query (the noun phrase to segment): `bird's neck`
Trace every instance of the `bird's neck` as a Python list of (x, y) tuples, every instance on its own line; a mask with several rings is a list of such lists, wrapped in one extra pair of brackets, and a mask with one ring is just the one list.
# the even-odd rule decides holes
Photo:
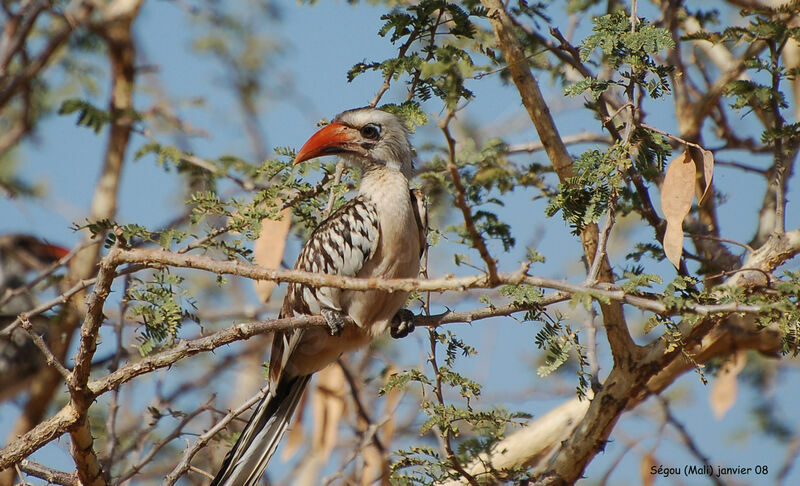
[(401, 172), (380, 166), (363, 171), (359, 192), (360, 195), (374, 201), (398, 198), (408, 198), (407, 194), (409, 190), (409, 182), (406, 176)]

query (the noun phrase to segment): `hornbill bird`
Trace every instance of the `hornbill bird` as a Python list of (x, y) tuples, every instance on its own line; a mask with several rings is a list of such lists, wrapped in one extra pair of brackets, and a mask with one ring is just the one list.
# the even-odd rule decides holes
[[(0, 234), (0, 299), (5, 300), (7, 291), (14, 291), (23, 287), (28, 273), (34, 271), (42, 271), (68, 254), (69, 250), (43, 241), (33, 236), (25, 234)], [(27, 381), (45, 365), (45, 359), (24, 330), (18, 328), (5, 335), (0, 335), (0, 401), (11, 398), (27, 385)], [(30, 292), (22, 292), (7, 300), (0, 308), (0, 331), (15, 320), (19, 313), (32, 309), (35, 305), (35, 300)], [(33, 331), (46, 337), (50, 329), (51, 321), (42, 315), (31, 319)]]
[[(312, 272), (356, 277), (413, 278), (418, 276), (425, 239), (425, 212), (420, 193), (408, 187), (413, 168), (413, 151), (404, 125), (396, 116), (374, 108), (360, 108), (343, 112), (312, 136), (295, 156), (294, 164), (325, 155), (339, 155), (351, 166), (361, 170), (362, 176), (358, 194), (319, 225), (302, 248), (294, 269)], [(330, 327), (276, 332), (273, 340), (269, 368), (269, 392), (259, 404), (211, 484), (231, 486), (254, 485), (258, 482), (286, 429), (312, 374), (337, 360), (342, 354), (364, 346), (391, 328), (392, 337), (402, 337), (413, 329), (413, 314), (403, 307), (408, 297), (408, 292), (360, 291), (310, 287), (300, 284), (289, 284), (279, 317), (322, 314)], [(356, 325), (344, 325), (346, 317), (352, 318)]]

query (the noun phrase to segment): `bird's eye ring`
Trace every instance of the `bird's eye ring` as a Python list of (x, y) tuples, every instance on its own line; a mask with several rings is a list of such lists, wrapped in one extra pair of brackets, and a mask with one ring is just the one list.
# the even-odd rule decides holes
[(362, 136), (368, 139), (375, 140), (379, 138), (381, 130), (380, 126), (375, 124), (368, 124), (359, 129)]

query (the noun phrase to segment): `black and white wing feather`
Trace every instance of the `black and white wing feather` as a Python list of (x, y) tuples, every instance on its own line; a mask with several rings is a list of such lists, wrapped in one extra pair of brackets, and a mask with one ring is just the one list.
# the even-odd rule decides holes
[[(377, 250), (380, 238), (380, 228), (375, 207), (368, 199), (362, 196), (358, 196), (349, 201), (316, 228), (302, 249), (294, 269), (312, 272), (355, 277)], [(296, 315), (316, 315), (324, 308), (341, 311), (340, 289), (326, 287), (317, 288), (291, 283), (288, 288), (279, 317), (290, 317)], [(270, 363), (270, 383), (277, 383), (289, 357), (304, 333), (301, 329), (287, 332), (279, 332), (274, 335)]]
[[(283, 376), (283, 371), (295, 348), (302, 340), (305, 330), (299, 329), (291, 331), (275, 333), (270, 360), (270, 391), (259, 404), (235, 445), (228, 453), (217, 475), (212, 482), (212, 486), (249, 486), (257, 484), (269, 460), (274, 453), (297, 407), (310, 376)], [(344, 205), (316, 229), (304, 246), (296, 263), (295, 269), (311, 272), (348, 276), (356, 276), (366, 263), (375, 253), (378, 247), (380, 231), (375, 207), (366, 198), (358, 196)], [(290, 284), (279, 317), (318, 314), (322, 308), (340, 310), (340, 289), (307, 287), (299, 284)]]

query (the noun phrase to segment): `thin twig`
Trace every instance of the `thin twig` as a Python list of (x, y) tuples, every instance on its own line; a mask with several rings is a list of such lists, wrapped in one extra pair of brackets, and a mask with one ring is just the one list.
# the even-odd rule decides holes
[[(359, 416), (367, 425), (367, 427), (371, 427), (374, 423), (367, 411), (363, 403), (359, 394), (358, 386), (350, 370), (346, 365), (341, 358), (337, 362), (347, 382), (350, 389), (352, 399), (356, 406), (356, 409)], [(386, 455), (386, 449), (380, 440), (376, 433), (372, 435), (372, 442), (382, 455)]]
[(704, 235), (693, 233), (689, 233), (684, 236), (690, 238), (704, 239), (727, 243), (742, 247), (746, 249), (750, 254), (756, 251), (753, 247), (748, 244), (734, 240), (718, 237), (710, 235)]
[(342, 469), (356, 459), (364, 448), (370, 443), (377, 432), (384, 424), (390, 420), (390, 416), (386, 416), (380, 423), (370, 425), (365, 432), (359, 444), (350, 448), (351, 453), (343, 462), (343, 464), (340, 470), (324, 478), (319, 483), (324, 486), (328, 486), (343, 475)]
[(584, 285), (591, 286), (598, 282), (598, 276), (603, 263), (607, 258), (607, 245), (610, 234), (615, 221), (615, 203), (611, 199), (608, 206), (606, 219), (598, 237), (598, 242), (595, 254)]
[(221, 169), (211, 162), (189, 153), (181, 153), (181, 159), (182, 161), (216, 175), (221, 175), (235, 183), (246, 191), (263, 190), (267, 189), (269, 187), (257, 183), (251, 180), (242, 178), (234, 174), (227, 172), (221, 173)]
[(759, 168), (750, 166), (746, 164), (730, 161), (722, 161), (715, 157), (714, 165), (717, 166), (730, 167), (739, 169), (748, 172), (756, 173), (762, 175), (766, 175), (768, 171), (764, 169)]
[(201, 406), (189, 413), (184, 415), (180, 421), (173, 430), (168, 435), (151, 446), (147, 454), (135, 465), (117, 480), (120, 484), (132, 478), (145, 466), (150, 462), (157, 453), (169, 443), (183, 435), (183, 428), (196, 417), (202, 413), (211, 409), (211, 405), (216, 397), (213, 396)]
[(497, 262), (489, 252), (484, 239), (475, 226), (472, 210), (466, 200), (465, 189), (461, 181), (456, 160), (455, 141), (450, 132), (449, 124), (454, 117), (455, 113), (453, 109), (448, 111), (448, 115), (439, 122), (439, 126), (445, 137), (448, 145), (448, 160), (447, 165), (453, 184), (456, 193), (455, 198), (455, 204), (461, 211), (467, 232), (470, 236), (474, 248), (477, 249), (481, 257), (487, 266), (489, 281), (494, 283), (498, 281), (497, 268)]
[[(147, 357), (137, 362), (123, 367), (118, 370), (88, 384), (94, 395), (98, 396), (119, 385), (154, 370), (171, 366), (177, 362), (202, 352), (210, 351), (221, 347), (256, 335), (279, 331), (325, 326), (327, 321), (321, 316), (300, 316), (266, 321), (240, 323), (207, 336), (179, 342), (175, 347)], [(515, 304), (482, 308), (468, 311), (455, 312), (451, 311), (429, 316), (416, 316), (414, 325), (431, 327), (460, 322), (468, 323), (493, 317), (505, 316), (568, 300), (569, 295), (560, 293), (553, 293), (543, 297), (539, 303), (526, 306)], [(355, 324), (348, 318), (345, 322), (349, 325)]]
[(68, 473), (54, 469), (48, 467), (30, 460), (24, 458), (17, 466), (20, 471), (28, 475), (46, 480), (48, 484), (53, 484), (65, 486), (82, 486), (80, 481), (75, 473)]
[[(610, 144), (614, 141), (606, 135), (598, 134), (587, 131), (562, 137), (562, 141), (566, 146), (584, 143), (601, 143)], [(513, 144), (506, 146), (506, 153), (512, 154), (517, 153), (530, 153), (543, 150), (545, 145), (540, 141), (532, 142), (517, 144)]]
[(8, 73), (8, 67), (15, 55), (21, 51), (29, 34), (32, 30), (36, 21), (39, 16), (48, 6), (48, 2), (41, 1), (37, 2), (24, 2), (19, 10), (10, 15), (11, 18), (7, 18), (7, 25), (3, 32), (11, 34), (0, 42), (4, 49), (0, 53), (0, 77), (5, 77)]
[(6, 289), (6, 291), (0, 299), (0, 309), (15, 297), (21, 294), (29, 292), (39, 283), (54, 273), (57, 269), (71, 261), (75, 254), (91, 244), (97, 244), (100, 242), (82, 242), (63, 257), (49, 265), (39, 273), (31, 280), (21, 286)]
[[(787, 201), (785, 195), (786, 185), (785, 181), (786, 169), (786, 155), (784, 151), (783, 136), (774, 138), (774, 152), (775, 164), (774, 177), (776, 205), (775, 212), (774, 233), (780, 234), (785, 232), (785, 213)], [(771, 96), (771, 106), (775, 127), (768, 127), (778, 133), (784, 128), (785, 122), (780, 110), (780, 97), (776, 94), (780, 92), (780, 84), (782, 73), (773, 67), (771, 71), (772, 85), (772, 93), (777, 93)], [(782, 46), (776, 46), (774, 40), (769, 40), (771, 66), (779, 66), (778, 60)]]
[(593, 306), (587, 311), (587, 316), (585, 320), (586, 340), (587, 359), (589, 366), (589, 371), (591, 375), (590, 380), (592, 391), (596, 393), (600, 386), (599, 375), (599, 362), (597, 358), (597, 341), (596, 337), (598, 327), (596, 322), (597, 316), (597, 312)]
[(191, 469), (191, 460), (219, 431), (223, 429), (234, 419), (250, 408), (264, 397), (268, 391), (267, 386), (246, 401), (238, 408), (229, 412), (211, 428), (197, 438), (193, 445), (184, 452), (180, 460), (173, 470), (165, 476), (164, 486), (171, 486), (184, 474)]
[(604, 124), (608, 124), (612, 122), (613, 122), (614, 118), (625, 109), (631, 107), (629, 108), (633, 108), (634, 106), (633, 102), (628, 102), (619, 107), (611, 114), (604, 118)]
[[(319, 195), (324, 189), (331, 177), (327, 173), (323, 175), (322, 180), (309, 191), (301, 191), (294, 193), (289, 197), (285, 201), (277, 211), (279, 213), (284, 210), (292, 207), (301, 201)], [(185, 246), (177, 251), (177, 253), (187, 253), (195, 249), (201, 248), (209, 241), (230, 231), (230, 225), (213, 229), (206, 235)]]
[[(258, 280), (270, 280), (278, 282), (291, 282), (316, 287), (331, 287), (349, 290), (419, 291), (462, 291), (466, 289), (479, 289), (494, 288), (502, 284), (518, 285), (523, 284), (571, 293), (589, 293), (605, 299), (627, 303), (644, 310), (660, 313), (670, 313), (670, 307), (660, 301), (657, 294), (638, 293), (633, 295), (612, 284), (600, 282), (590, 287), (552, 278), (527, 275), (528, 267), (524, 265), (514, 272), (497, 274), (497, 282), (492, 283), (485, 274), (462, 277), (447, 276), (429, 279), (393, 279), (346, 277), (338, 275), (313, 273), (296, 270), (269, 269), (236, 261), (222, 261), (199, 255), (178, 254), (161, 250), (130, 250), (112, 249), (106, 257), (115, 264), (130, 263), (140, 264), (149, 267), (171, 266), (203, 270), (222, 275), (235, 275)], [(686, 303), (684, 311), (704, 315), (710, 312), (760, 312), (765, 307), (732, 302), (719, 304), (698, 304)], [(800, 230), (795, 230), (783, 241), (787, 244), (800, 245)], [(769, 262), (775, 265), (800, 249), (781, 248), (783, 259)]]
[(65, 22), (62, 28), (50, 36), (48, 40), (36, 58), (29, 60), (16, 76), (9, 78), (0, 94), (0, 106), (5, 106), (18, 90), (23, 88), (47, 66), (52, 58), (69, 39), (76, 28), (89, 21), (94, 8), (93, 2), (85, 1), (79, 1), (75, 9), (67, 14), (72, 21)]
[(471, 79), (479, 80), (487, 76), (494, 74), (499, 73), (511, 68), (516, 64), (521, 64), (541, 54), (550, 50), (549, 46), (525, 56), (521, 59), (515, 61), (511, 63), (506, 64), (498, 68), (492, 70), (479, 72), (473, 75)]
[[(427, 53), (424, 62), (426, 64), (430, 62), (434, 59), (436, 51), (435, 46), (435, 40), (438, 26), (446, 9), (440, 8), (437, 18), (432, 24), (429, 33), (429, 39)], [(422, 70), (419, 68), (415, 70), (411, 83), (410, 82), (407, 95), (405, 101), (410, 102), (414, 98), (418, 84), (422, 74)]]
[[(96, 279), (92, 278), (78, 282), (72, 287), (60, 295), (26, 312), (26, 314), (29, 318), (37, 316), (58, 305), (66, 304), (72, 296), (84, 290), (95, 283)], [(0, 331), (0, 336), (8, 336), (22, 323), (19, 317)]]
[[(391, 87), (391, 80), (395, 73), (395, 69), (391, 69), (385, 74), (383, 82), (378, 92), (377, 92), (368, 106), (373, 107), (377, 106), (377, 105), (384, 94)], [(415, 41), (419, 34), (417, 30), (412, 31), (405, 43), (398, 49), (398, 59), (404, 58), (408, 50)]]
[[(434, 393), (440, 408), (445, 409), (446, 405), (444, 399), (442, 385), (442, 375), (439, 369), (436, 354), (438, 340), (434, 329), (429, 329), (430, 354), (428, 356), (428, 360), (433, 369), (434, 375)], [(441, 435), (444, 443), (444, 447), (448, 462), (471, 486), (479, 486), (475, 477), (467, 472), (455, 454), (452, 445), (451, 430), (443, 431), (439, 429)]]
[[(106, 428), (108, 435), (106, 458), (106, 470), (110, 469), (115, 460), (116, 447), (119, 442), (117, 434), (117, 414), (119, 406), (119, 397), (120, 391), (118, 386), (112, 390), (111, 397), (108, 408), (108, 416), (106, 422)], [(126, 275), (123, 281), (122, 298), (120, 301), (120, 314), (115, 326), (116, 342), (116, 348), (111, 363), (108, 368), (109, 372), (117, 371), (124, 351), (123, 340), (123, 335), (126, 311), (128, 303), (127, 296), (130, 281), (130, 277)]]
[(60, 375), (66, 380), (69, 381), (72, 375), (72, 373), (64, 367), (60, 361), (56, 358), (44, 340), (40, 335), (33, 331), (32, 325), (28, 317), (24, 312), (19, 317), (22, 328), (45, 357), (47, 364), (57, 370)]
[(330, 188), (329, 196), (328, 200), (327, 205), (323, 213), (323, 220), (327, 219), (331, 214), (332, 214), (336, 198), (336, 194), (335, 193), (336, 187), (340, 182), (344, 171), (345, 165), (344, 160), (339, 160), (336, 165), (335, 169), (334, 178)]
[[(200, 169), (218, 177), (223, 177), (231, 181), (246, 191), (264, 190), (269, 187), (258, 183), (250, 179), (244, 178), (223, 170), (211, 161), (185, 151), (179, 150), (179, 157), (180, 161)], [(132, 128), (133, 131), (143, 136), (151, 142), (160, 145), (160, 143), (152, 134), (149, 129)]]
[(638, 124), (642, 127), (659, 134), (677, 141), (682, 144), (690, 146), (702, 151), (705, 151), (705, 148), (698, 144), (687, 140), (678, 136), (674, 135), (650, 125), (645, 123)]
[[(659, 395), (658, 400), (662, 407), (666, 422), (670, 424), (678, 433), (682, 441), (687, 447), (693, 456), (701, 462), (705, 466), (707, 470), (712, 470), (709, 458), (699, 450), (699, 448), (691, 436), (686, 429), (684, 425), (677, 420), (672, 413), (668, 401)], [(715, 485), (720, 486), (725, 485), (718, 477), (712, 474), (708, 477)]]

